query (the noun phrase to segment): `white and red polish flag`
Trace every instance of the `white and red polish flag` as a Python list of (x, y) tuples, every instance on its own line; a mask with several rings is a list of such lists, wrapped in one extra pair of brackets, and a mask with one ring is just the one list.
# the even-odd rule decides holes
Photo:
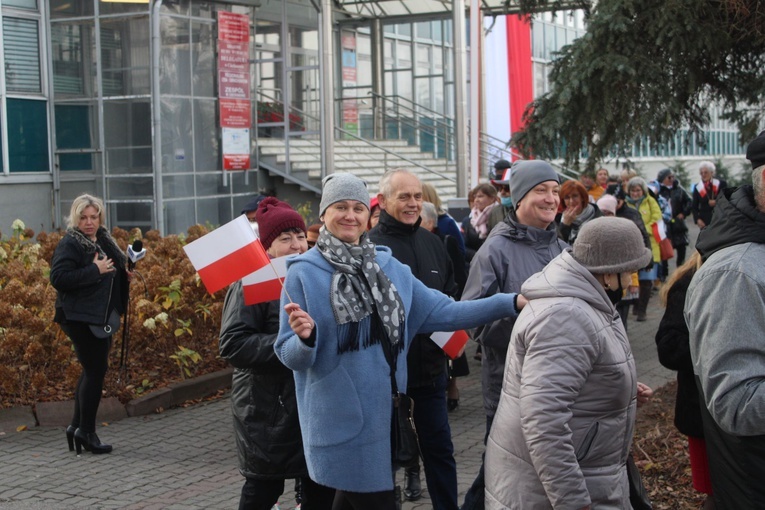
[(281, 295), (282, 285), (287, 272), (286, 261), (290, 256), (277, 257), (271, 260), (269, 266), (264, 267), (246, 276), (242, 279), (242, 283), (245, 305), (253, 305), (279, 299)]
[(250, 226), (249, 221), (245, 215), (242, 215), (185, 246), (184, 249), (192, 264), (197, 271), (207, 290), (211, 294), (255, 271), (269, 264), (269, 258), (262, 245)]
[(455, 332), (436, 332), (431, 334), (431, 338), (438, 346), (442, 348), (447, 355), (452, 359), (456, 359), (462, 351), (469, 339), (468, 335), (463, 329)]

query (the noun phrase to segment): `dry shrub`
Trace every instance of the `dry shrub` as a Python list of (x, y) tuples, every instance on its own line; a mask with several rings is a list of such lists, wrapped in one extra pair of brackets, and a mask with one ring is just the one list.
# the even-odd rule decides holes
[[(139, 394), (132, 384), (148, 379), (154, 391), (180, 379), (180, 373), (170, 356), (183, 346), (199, 353), (202, 357), (194, 372), (199, 375), (223, 368), (227, 364), (218, 357), (217, 346), (224, 291), (209, 296), (182, 248), (185, 244), (206, 234), (208, 230), (202, 226), (190, 227), (187, 235), (162, 237), (153, 229), (142, 237), (139, 229), (127, 231), (115, 227), (111, 233), (122, 249), (141, 238), (148, 255), (138, 263), (130, 289), (130, 312), (128, 316), (127, 368), (120, 378), (119, 367), (125, 327), (115, 335), (104, 389), (107, 396), (115, 396), (125, 403)], [(74, 387), (81, 372), (71, 342), (54, 322), (56, 291), (49, 283), (50, 261), (63, 232), (39, 233), (33, 241), (34, 232), (24, 228), (0, 240), (0, 391), (0, 407), (31, 405), (38, 401), (72, 400)], [(174, 281), (178, 281), (175, 298), (168, 301), (168, 290)]]

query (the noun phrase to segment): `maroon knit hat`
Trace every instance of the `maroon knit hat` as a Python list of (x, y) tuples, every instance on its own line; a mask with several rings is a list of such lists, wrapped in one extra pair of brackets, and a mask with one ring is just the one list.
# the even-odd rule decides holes
[(267, 197), (259, 203), (257, 211), (256, 218), (258, 224), (260, 239), (264, 249), (268, 250), (273, 242), (281, 233), (291, 229), (296, 228), (306, 232), (306, 227), (305, 222), (301, 215), (297, 212), (288, 204), (279, 200), (274, 197)]

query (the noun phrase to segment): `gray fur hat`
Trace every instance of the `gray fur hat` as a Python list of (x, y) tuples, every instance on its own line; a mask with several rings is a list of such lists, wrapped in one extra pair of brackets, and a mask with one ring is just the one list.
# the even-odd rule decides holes
[(348, 173), (333, 173), (325, 177), (322, 181), (323, 186), (322, 195), (320, 203), (320, 216), (323, 215), (327, 208), (334, 203), (343, 200), (353, 200), (363, 203), (369, 210), (370, 202), (370, 198), (366, 182), (352, 174)]
[(532, 189), (539, 184), (548, 181), (553, 181), (561, 183), (558, 175), (549, 163), (541, 160), (525, 160), (516, 162), (512, 167), (510, 182), (511, 195), (513, 204), (517, 208), (519, 203), (526, 194)]
[(652, 251), (645, 247), (642, 235), (634, 222), (628, 219), (613, 217), (601, 217), (586, 222), (581, 228), (574, 244), (572, 256), (581, 264), (592, 273), (603, 274), (633, 272), (646, 267), (652, 259)]

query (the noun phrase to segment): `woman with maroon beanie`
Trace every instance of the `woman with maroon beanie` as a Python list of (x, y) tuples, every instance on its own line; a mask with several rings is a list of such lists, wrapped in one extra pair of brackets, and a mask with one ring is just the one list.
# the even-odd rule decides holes
[[(320, 486), (309, 479), (304, 457), (292, 371), (281, 364), (275, 354), (274, 345), (279, 327), (279, 300), (253, 305), (245, 305), (241, 281), (230, 286), (225, 299), (219, 343), (220, 355), (235, 367), (232, 383), (231, 402), (240, 471), (246, 480), (241, 493), (239, 510), (270, 510), (284, 492), (285, 480), (295, 478), (302, 482), (302, 510), (330, 509), (334, 496), (334, 490)], [(258, 205), (256, 218), (258, 223), (261, 243), (271, 258), (301, 254), (307, 250), (306, 226), (302, 216), (286, 203), (269, 196)]]

